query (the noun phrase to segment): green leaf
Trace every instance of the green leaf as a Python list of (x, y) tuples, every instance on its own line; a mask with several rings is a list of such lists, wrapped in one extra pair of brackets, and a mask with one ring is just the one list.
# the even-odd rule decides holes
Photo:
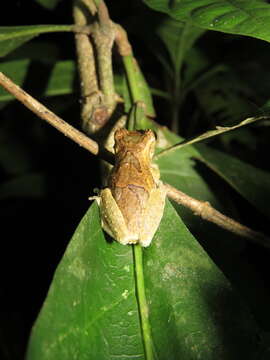
[(172, 206), (167, 204), (162, 222), (150, 248), (146, 250), (144, 259), (146, 290), (149, 304), (150, 322), (152, 326), (152, 332), (156, 352), (158, 360), (177, 359), (189, 360), (194, 359), (203, 359), (208, 360), (213, 359), (237, 359), (240, 352), (244, 358), (255, 359), (256, 345), (253, 341), (257, 328), (250, 315), (230, 286), (226, 279), (188, 230), (178, 216)]
[(211, 68), (212, 70), (213, 66), (208, 58), (201, 49), (196, 46), (192, 46), (194, 47), (190, 48), (186, 55), (184, 60), (185, 66), (183, 77), (183, 85), (185, 92), (187, 87), (191, 88), (195, 88), (192, 85), (199, 78)]
[[(128, 88), (126, 77), (122, 74), (119, 74), (115, 73), (114, 76), (114, 85), (117, 93), (120, 95), (124, 97), (124, 101), (125, 111), (127, 112), (130, 110), (131, 106), (131, 101), (129, 93)], [(170, 96), (168, 92), (159, 89), (153, 88), (151, 86), (150, 91), (153, 96), (161, 97), (167, 100), (171, 99), (170, 98)]]
[(36, 2), (42, 6), (47, 9), (52, 10), (57, 6), (59, 2), (63, 0), (35, 0)]
[[(268, 310), (269, 298), (265, 293), (265, 288), (260, 276), (250, 263), (243, 256), (243, 252), (245, 248), (245, 240), (211, 223), (204, 220), (179, 204), (173, 203), (176, 210), (190, 230), (196, 237), (200, 243), (215, 262), (224, 272), (227, 278), (233, 283), (252, 309), (254, 315), (262, 326), (267, 327), (270, 320)], [(157, 160), (161, 173), (162, 180), (191, 196), (199, 200), (210, 202), (212, 206), (229, 216), (237, 220), (239, 216), (229, 196), (223, 190), (215, 192), (211, 183), (208, 186), (207, 179), (203, 177), (194, 159), (200, 156), (200, 147), (191, 146), (178, 149), (159, 158)], [(183, 139), (166, 130), (162, 132), (171, 145), (177, 143)], [(164, 147), (169, 147), (167, 143)]]
[[(127, 81), (129, 92), (130, 101), (128, 102), (132, 105), (135, 102), (141, 101), (145, 104), (146, 108), (146, 115), (151, 117), (155, 117), (155, 110), (153, 104), (152, 96), (149, 87), (139, 66), (135, 58), (131, 56), (123, 56), (123, 61), (126, 73)], [(129, 99), (124, 99), (127, 100)]]
[(0, 27), (0, 58), (6, 55), (20, 46), (26, 42), (39, 35), (43, 33), (56, 32), (61, 32), (72, 31), (72, 25), (32, 25), (28, 26), (18, 26)]
[[(191, 196), (204, 201), (208, 201), (215, 206), (219, 203), (218, 202), (206, 183), (194, 167), (195, 163), (193, 158), (200, 156), (195, 147), (189, 146), (184, 148), (178, 149), (172, 152), (168, 152), (163, 156), (156, 155), (156, 161), (159, 167), (162, 181), (166, 182)], [(166, 130), (162, 133), (171, 144), (177, 144), (181, 138)], [(189, 212), (181, 213), (181, 217), (183, 216), (185, 221), (189, 223), (189, 219), (193, 219), (195, 217)], [(168, 142), (166, 146), (168, 148)]]
[(162, 151), (158, 154), (158, 157), (164, 156), (166, 154), (171, 151), (174, 151), (183, 147), (188, 146), (197, 142), (200, 142), (206, 139), (220, 135), (250, 124), (261, 120), (269, 120), (270, 118), (266, 116), (256, 116), (258, 117), (254, 117), (248, 118), (235, 125), (231, 126), (216, 126), (215, 130), (210, 130), (202, 134), (191, 139), (182, 141), (178, 144), (176, 144), (169, 148)]
[(60, 53), (61, 49), (57, 45), (57, 44), (52, 41), (45, 41), (41, 38), (36, 40), (33, 42), (28, 42), (24, 44), (18, 48), (8, 55), (5, 61), (25, 59), (29, 59), (41, 63), (41, 65), (45, 64), (46, 65), (52, 65), (58, 61), (59, 61)]
[[(55, 64), (51, 70), (47, 85), (43, 95), (48, 96), (64, 95), (72, 93), (74, 90), (74, 82), (76, 75), (76, 69), (74, 61), (68, 60), (60, 61)], [(17, 85), (22, 86), (26, 75), (29, 64), (28, 58), (23, 60), (13, 60), (8, 62), (0, 63), (0, 71), (12, 79)], [(0, 86), (0, 101), (9, 101), (15, 99), (12, 95), (8, 93)]]
[(13, 197), (26, 197), (39, 198), (45, 195), (46, 191), (45, 178), (44, 174), (34, 173), (30, 173), (25, 175), (19, 176), (0, 185), (0, 200), (5, 199)]
[[(0, 63), (0, 71), (12, 79), (17, 85), (21, 86), (26, 76), (28, 67), (29, 67), (30, 61), (29, 59), (23, 59), (19, 60), (13, 60), (8, 62), (4, 62)], [(3, 102), (13, 100), (14, 98), (11, 94), (4, 90), (4, 89), (1, 85), (0, 88), (0, 101)]]
[(196, 40), (203, 34), (205, 30), (194, 26), (186, 22), (181, 21), (177, 21), (168, 17), (166, 17), (161, 23), (156, 30), (157, 33), (164, 43), (170, 55), (175, 71), (179, 71), (181, 67), (186, 53), (193, 45)]
[[(115, 242), (107, 243), (101, 230), (97, 204), (94, 204), (84, 217), (74, 235), (56, 272), (46, 300), (36, 323), (33, 329), (28, 349), (27, 360), (63, 359), (79, 359), (144, 359), (138, 310), (134, 286), (134, 273), (131, 246), (123, 246)], [(236, 359), (240, 352), (247, 359), (253, 360), (257, 346), (254, 339), (258, 330), (249, 314), (224, 277), (179, 219), (172, 206), (167, 203), (163, 219), (151, 246), (144, 251), (145, 278), (150, 320), (156, 356), (157, 360), (178, 359), (188, 360), (193, 359)]]
[(195, 81), (189, 88), (193, 88), (198, 102), (207, 116), (213, 119), (217, 123), (228, 121), (236, 121), (240, 118), (247, 117), (251, 114), (254, 114), (257, 109), (250, 100), (254, 98), (255, 95), (251, 88), (249, 88), (230, 67), (220, 64), (220, 66), (215, 67), (204, 73), (198, 78)]
[(150, 7), (158, 11), (168, 14), (174, 19), (187, 22), (192, 25), (205, 29), (224, 32), (227, 33), (249, 36), (268, 41), (270, 41), (270, 29), (268, 25), (270, 17), (270, 5), (264, 0), (252, 0), (248, 1), (238, 0), (230, 1), (232, 0), (201, 0), (197, 1), (183, 0), (179, 1), (161, 0), (143, 0)]
[(143, 359), (143, 352), (136, 299), (134, 291), (134, 274), (132, 248), (128, 246), (123, 246), (115, 242), (107, 243), (100, 226), (99, 212), (96, 202), (85, 215), (76, 231), (56, 272), (46, 300), (36, 323), (33, 328), (28, 351), (27, 360), (59, 359), (63, 360), (78, 359), (82, 360), (91, 358), (102, 360), (122, 358), (130, 358)]
[(220, 176), (228, 183), (239, 193), (259, 210), (266, 215), (270, 216), (270, 210), (269, 206), (270, 198), (270, 175), (269, 173), (244, 162), (234, 157), (204, 145), (196, 145), (200, 155), (197, 158), (205, 163), (210, 168)]
[(63, 95), (72, 93), (74, 90), (74, 81), (77, 74), (75, 62), (70, 60), (60, 61), (56, 63), (52, 70), (44, 95), (47, 96)]

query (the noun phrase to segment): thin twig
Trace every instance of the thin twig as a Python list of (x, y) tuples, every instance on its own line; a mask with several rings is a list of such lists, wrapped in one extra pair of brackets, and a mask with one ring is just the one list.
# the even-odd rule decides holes
[(213, 130), (210, 130), (198, 136), (196, 136), (188, 140), (185, 140), (168, 148), (163, 150), (156, 155), (155, 157), (156, 159), (168, 154), (168, 153), (172, 152), (181, 148), (195, 143), (224, 133), (230, 131), (237, 129), (243, 126), (246, 126), (255, 122), (262, 120), (269, 120), (269, 116), (257, 116), (249, 118), (248, 118), (233, 126), (228, 127), (218, 126)]
[(75, 128), (56, 115), (43, 105), (31, 96), (18, 86), (1, 72), (0, 73), (0, 84), (10, 93), (15, 97), (29, 109), (42, 119), (46, 121), (53, 126), (58, 130), (68, 137), (93, 154), (96, 155), (99, 153), (99, 147), (98, 143), (91, 139)]
[(167, 192), (167, 196), (177, 203), (182, 205), (188, 208), (193, 211), (195, 215), (197, 215), (210, 222), (214, 223), (220, 227), (224, 229), (234, 233), (242, 237), (248, 238), (254, 242), (264, 246), (270, 248), (270, 239), (263, 234), (255, 231), (226, 216), (215, 209), (207, 202), (197, 200), (191, 197), (177, 189), (168, 184), (164, 184), (166, 188)]

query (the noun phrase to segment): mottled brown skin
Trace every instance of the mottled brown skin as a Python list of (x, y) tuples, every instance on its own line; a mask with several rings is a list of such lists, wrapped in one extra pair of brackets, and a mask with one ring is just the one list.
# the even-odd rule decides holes
[(116, 162), (110, 177), (108, 185), (116, 202), (124, 217), (128, 228), (132, 231), (137, 228), (141, 228), (141, 214), (148, 200), (151, 190), (157, 187), (153, 174), (152, 167), (152, 160), (155, 144), (155, 136), (151, 130), (141, 131), (129, 131), (125, 129), (120, 129), (115, 132), (115, 156)]

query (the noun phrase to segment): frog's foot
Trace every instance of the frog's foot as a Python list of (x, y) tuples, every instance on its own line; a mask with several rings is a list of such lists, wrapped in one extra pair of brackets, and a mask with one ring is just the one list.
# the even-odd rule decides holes
[(97, 201), (98, 205), (100, 205), (100, 196), (94, 195), (96, 196), (92, 196), (88, 197), (88, 200), (93, 201)]
[(142, 247), (147, 247), (151, 244), (152, 238), (152, 234), (151, 236), (140, 238), (139, 243)]
[(138, 243), (138, 235), (136, 234), (125, 234), (127, 235), (121, 238), (122, 239), (117, 239), (117, 241), (123, 245), (127, 245), (136, 244)]

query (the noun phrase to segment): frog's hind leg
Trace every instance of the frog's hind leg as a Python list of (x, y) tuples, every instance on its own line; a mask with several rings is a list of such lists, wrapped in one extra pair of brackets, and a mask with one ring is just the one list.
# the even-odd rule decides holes
[(158, 228), (163, 215), (165, 203), (166, 193), (162, 185), (160, 187), (151, 191), (151, 192), (142, 216), (143, 220), (139, 238), (139, 242), (141, 246), (145, 247), (149, 246), (151, 242), (154, 235)]
[(138, 242), (138, 236), (130, 233), (126, 225), (125, 220), (116, 202), (111, 193), (110, 189), (106, 188), (101, 190), (100, 197), (100, 210), (102, 226), (105, 231), (118, 242), (124, 245), (130, 244), (134, 244)]

